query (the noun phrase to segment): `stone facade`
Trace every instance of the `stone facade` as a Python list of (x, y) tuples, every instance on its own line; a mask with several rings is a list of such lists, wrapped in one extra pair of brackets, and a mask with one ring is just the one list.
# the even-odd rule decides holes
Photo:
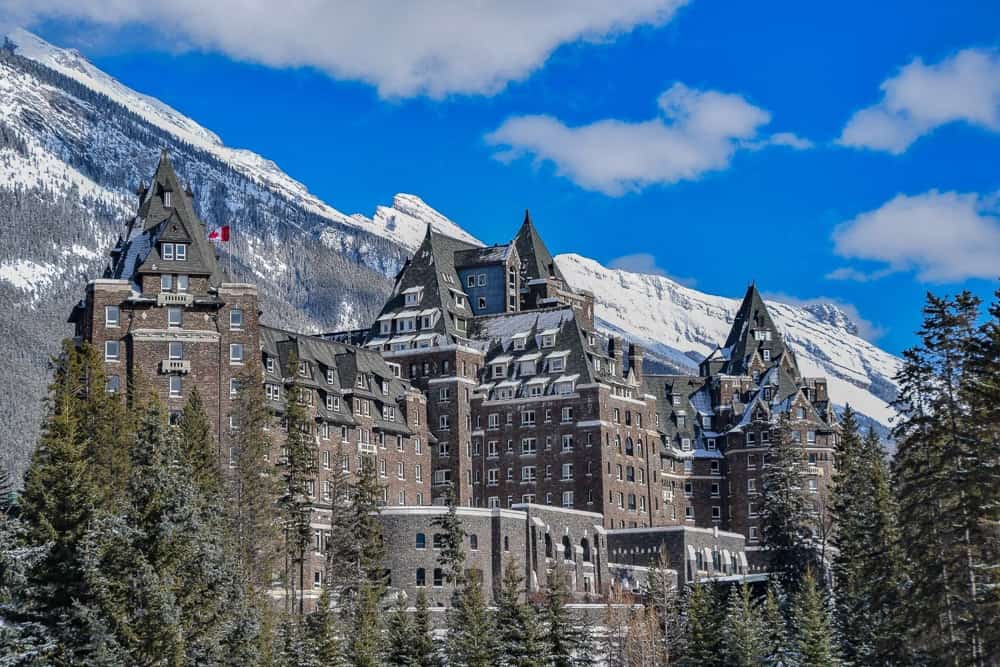
[(744, 551), (745, 538), (742, 534), (722, 531), (717, 528), (700, 528), (685, 526), (668, 526), (648, 529), (617, 529), (607, 531), (608, 551), (616, 569), (634, 567), (649, 568), (658, 566), (661, 552), (665, 554), (667, 566), (676, 572), (679, 583), (686, 584), (704, 580), (731, 577), (742, 577), (752, 572)]

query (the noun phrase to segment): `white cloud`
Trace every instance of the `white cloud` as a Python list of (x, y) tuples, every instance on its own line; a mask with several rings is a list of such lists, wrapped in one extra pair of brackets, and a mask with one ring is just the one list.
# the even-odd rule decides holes
[(621, 256), (612, 260), (608, 263), (608, 268), (630, 272), (660, 276), (665, 277), (688, 287), (694, 287), (698, 281), (693, 278), (683, 278), (672, 275), (658, 265), (655, 256), (649, 253), (638, 253)]
[(422, 2), (326, 0), (287, 0), (279, 3), (266, 0), (162, 0), (148, 4), (131, 0), (16, 0), (0, 3), (0, 26), (30, 25), (48, 18), (113, 28), (140, 25), (153, 32), (146, 44), (188, 45), (271, 66), (314, 66), (338, 78), (372, 83), (384, 98), (426, 95), (436, 99), (451, 94), (495, 94), (511, 81), (523, 80), (540, 67), (559, 45), (580, 40), (601, 41), (643, 25), (658, 26), (667, 23), (688, 0), (557, 0), (552, 2), (436, 0)]
[(916, 59), (906, 66), (895, 76), (882, 83), (883, 99), (876, 105), (857, 111), (848, 122), (839, 140), (842, 145), (886, 151), (900, 155), (916, 140), (940, 126), (953, 122), (963, 122), (995, 132), (1000, 131), (1000, 52), (967, 48), (935, 65), (925, 65), (922, 60)]
[[(678, 82), (658, 97), (661, 116), (647, 121), (635, 122), (608, 119), (573, 128), (547, 114), (509, 117), (498, 129), (486, 136), (487, 143), (501, 148), (494, 157), (505, 162), (530, 154), (539, 162), (551, 161), (559, 173), (584, 188), (617, 196), (655, 184), (667, 184), (696, 179), (706, 172), (727, 168), (737, 150), (775, 139), (758, 136), (759, 128), (770, 122), (770, 113), (749, 103), (740, 95), (691, 89)], [(778, 142), (787, 145), (792, 135), (783, 132)]]
[(863, 317), (855, 305), (834, 297), (824, 297), (802, 298), (793, 296), (780, 292), (764, 294), (765, 299), (800, 307), (806, 309), (822, 320), (834, 324), (839, 324), (835, 320), (845, 318), (854, 325), (857, 335), (869, 341), (873, 342), (884, 336), (889, 330)]
[(916, 196), (898, 195), (877, 209), (861, 214), (837, 227), (833, 235), (836, 253), (842, 257), (883, 262), (886, 266), (870, 274), (851, 267), (840, 268), (827, 276), (831, 278), (873, 280), (893, 272), (915, 270), (919, 280), (929, 282), (956, 282), (971, 278), (996, 279), (1000, 273), (1000, 220), (997, 216), (996, 199), (976, 195), (933, 190)]

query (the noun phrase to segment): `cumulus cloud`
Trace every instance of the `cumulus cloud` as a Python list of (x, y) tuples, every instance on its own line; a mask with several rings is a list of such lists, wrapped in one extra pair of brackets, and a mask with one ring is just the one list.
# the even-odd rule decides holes
[[(617, 196), (656, 184), (670, 184), (685, 180), (694, 180), (709, 171), (727, 168), (739, 147), (749, 148), (770, 138), (760, 136), (759, 129), (770, 122), (770, 113), (748, 102), (741, 95), (691, 89), (681, 83), (676, 83), (658, 97), (659, 117), (635, 123), (609, 118), (573, 128), (550, 115), (529, 115), (510, 117), (485, 138), (488, 144), (498, 147), (495, 158), (507, 162), (530, 154), (538, 162), (552, 162), (559, 173), (583, 188)], [(778, 141), (787, 143), (793, 135), (784, 134)]]
[(608, 267), (613, 269), (665, 277), (688, 287), (694, 287), (698, 281), (693, 278), (683, 278), (672, 275), (658, 265), (656, 257), (649, 253), (636, 253), (619, 257), (610, 261)]
[(954, 122), (963, 122), (995, 132), (1000, 131), (1000, 52), (990, 50), (966, 49), (934, 65), (925, 65), (921, 59), (914, 60), (893, 77), (882, 83), (883, 98), (878, 104), (858, 111), (851, 117), (838, 140), (843, 145), (901, 154), (916, 140), (940, 126)]
[(780, 292), (764, 293), (765, 299), (779, 302), (803, 308), (809, 311), (822, 320), (836, 324), (833, 320), (845, 317), (854, 327), (858, 336), (872, 342), (876, 341), (887, 333), (888, 329), (863, 317), (855, 305), (844, 301), (838, 298), (821, 296), (810, 298), (801, 298)]
[(557, 0), (553, 2), (434, 0), (410, 3), (387, 0), (356, 2), (345, 0), (289, 0), (277, 3), (266, 0), (159, 0), (150, 4), (126, 0), (15, 0), (0, 3), (0, 25), (27, 25), (47, 19), (78, 22), (108, 28), (140, 25), (157, 37), (147, 44), (183, 42), (195, 48), (221, 52), (232, 57), (272, 66), (315, 66), (336, 78), (369, 82), (384, 98), (426, 95), (436, 99), (451, 94), (495, 94), (511, 81), (523, 80), (542, 65), (559, 45), (582, 40), (601, 41), (641, 26), (659, 26), (667, 23), (687, 0)]
[(997, 216), (996, 199), (970, 194), (932, 190), (916, 196), (898, 195), (877, 209), (863, 213), (837, 227), (833, 235), (835, 251), (841, 257), (881, 262), (885, 265), (875, 272), (864, 272), (852, 266), (833, 271), (828, 278), (872, 280), (894, 272), (915, 270), (919, 280), (927, 282), (957, 282), (970, 278), (996, 279), (1000, 271), (1000, 220)]

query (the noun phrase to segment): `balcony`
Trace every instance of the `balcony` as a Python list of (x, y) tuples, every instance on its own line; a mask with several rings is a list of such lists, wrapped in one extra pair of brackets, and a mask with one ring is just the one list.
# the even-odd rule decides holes
[(186, 374), (190, 372), (191, 368), (191, 363), (189, 360), (171, 359), (161, 360), (160, 368), (160, 372), (164, 374), (181, 373)]
[(192, 294), (188, 293), (159, 292), (157, 295), (157, 306), (190, 306), (193, 302), (194, 298)]

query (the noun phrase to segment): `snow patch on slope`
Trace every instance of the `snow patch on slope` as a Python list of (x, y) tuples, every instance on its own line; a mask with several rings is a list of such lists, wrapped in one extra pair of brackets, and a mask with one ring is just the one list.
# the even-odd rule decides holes
[[(595, 261), (575, 254), (556, 256), (556, 262), (570, 284), (593, 292), (595, 296), (595, 314), (604, 328), (629, 337), (649, 347), (652, 352), (680, 366), (692, 367), (726, 339), (740, 300), (705, 294), (664, 277), (609, 269)], [(768, 308), (798, 360), (802, 373), (807, 376), (828, 376), (831, 397), (838, 406), (849, 402), (855, 409), (887, 426), (895, 413), (886, 400), (895, 386), (893, 379), (900, 366), (899, 359), (857, 336), (857, 327), (834, 304), (821, 309), (800, 307), (768, 301)]]
[(227, 147), (217, 135), (161, 101), (130, 89), (94, 66), (76, 50), (59, 48), (22, 29), (17, 29), (8, 36), (18, 47), (18, 54), (51, 68), (108, 97), (136, 113), (148, 122), (232, 165), (236, 170), (274, 192), (292, 201), (304, 209), (334, 222), (345, 224), (392, 240), (412, 251), (418, 247), (424, 236), (427, 223), (442, 234), (483, 245), (456, 224), (413, 195), (399, 194), (394, 198), (392, 207), (378, 207), (373, 219), (357, 214), (349, 216), (330, 206), (308, 191), (305, 185), (287, 175), (273, 162), (249, 150)]

